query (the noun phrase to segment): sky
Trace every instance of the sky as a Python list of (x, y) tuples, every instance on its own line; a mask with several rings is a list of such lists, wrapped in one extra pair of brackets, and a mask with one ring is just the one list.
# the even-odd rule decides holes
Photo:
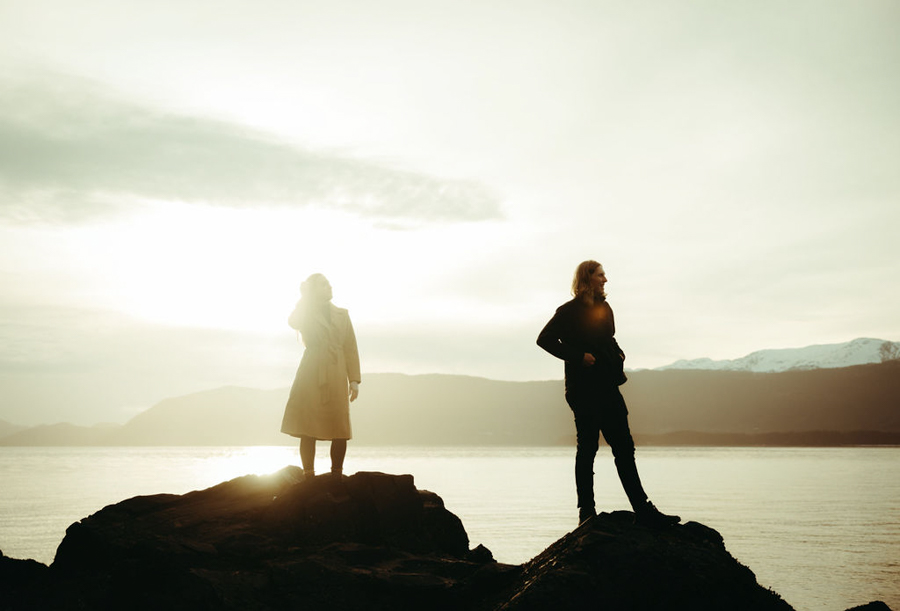
[(334, 286), (334, 304), (349, 309), (359, 341), (363, 374), (377, 372), (468, 374), (504, 380), (561, 379), (563, 365), (534, 344), (541, 327), (568, 297), (573, 270), (585, 258), (603, 262), (627, 368), (651, 368), (688, 358), (737, 358), (756, 350), (845, 342), (861, 336), (900, 341), (898, 230), (900, 226), (900, 37), (900, 5), (891, 0), (766, 2), (757, 0), (624, 2), (557, 0), (443, 1), (229, 1), (0, 0), (0, 419), (17, 424), (123, 422), (164, 398), (226, 385), (274, 388), (289, 387), (303, 348), (286, 321), (307, 275), (323, 272)]

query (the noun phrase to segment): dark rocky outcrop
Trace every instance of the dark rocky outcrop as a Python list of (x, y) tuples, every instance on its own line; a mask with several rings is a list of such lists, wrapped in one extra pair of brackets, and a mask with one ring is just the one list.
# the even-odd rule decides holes
[[(166, 609), (170, 610), (341, 609), (461, 608), (462, 601), (479, 597), (481, 584), (499, 584), (517, 569), (495, 563), (485, 547), (469, 551), (468, 537), (459, 518), (444, 508), (439, 495), (416, 489), (412, 476), (362, 472), (336, 481), (329, 474), (298, 483), (300, 469), (291, 466), (271, 476), (246, 476), (191, 494), (136, 497), (107, 507), (69, 527), (51, 566), (34, 575), (29, 586), (16, 589), (15, 597), (0, 595), (0, 609)], [(27, 570), (16, 561), (11, 561), (17, 571)]]
[(660, 529), (652, 529), (635, 525), (632, 512), (616, 512), (597, 516), (559, 540), (525, 565), (520, 582), (499, 609), (512, 611), (546, 609), (557, 611), (593, 608), (604, 609), (687, 609), (698, 611), (788, 610), (793, 609), (775, 593), (760, 586), (751, 570), (737, 562), (726, 550), (722, 537), (716, 531), (696, 522)]
[(857, 606), (847, 610), (848, 611), (891, 611), (888, 605), (881, 601), (875, 601), (859, 606)]
[(658, 531), (635, 525), (629, 512), (602, 514), (561, 539), (524, 566), (498, 564), (482, 545), (472, 550), (462, 524), (436, 494), (416, 489), (412, 476), (362, 472), (339, 480), (326, 475), (298, 483), (299, 469), (290, 467), (270, 476), (247, 476), (189, 494), (136, 497), (105, 508), (70, 527), (51, 566), (0, 556), (0, 610), (53, 609), (279, 610), (284, 609), (463, 609), (467, 610), (682, 609), (791, 610), (776, 594), (759, 586), (752, 572), (729, 555), (718, 533), (695, 522)]
[(0, 551), (0, 610), (25, 609), (35, 608), (34, 604), (40, 593), (50, 583), (49, 574), (48, 566), (33, 560), (20, 560), (7, 557)]

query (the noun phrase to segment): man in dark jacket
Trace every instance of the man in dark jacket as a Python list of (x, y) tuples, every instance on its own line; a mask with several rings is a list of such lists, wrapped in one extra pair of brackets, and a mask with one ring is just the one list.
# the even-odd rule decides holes
[(602, 265), (592, 260), (580, 263), (576, 271), (572, 287), (573, 299), (559, 307), (540, 333), (537, 342), (540, 347), (565, 362), (565, 397), (574, 415), (577, 439), (575, 474), (580, 524), (595, 515), (593, 483), (593, 463), (599, 447), (599, 436), (601, 432), (612, 450), (620, 480), (634, 510), (638, 522), (653, 526), (671, 525), (680, 521), (679, 516), (668, 516), (658, 511), (644, 492), (635, 463), (635, 448), (627, 418), (628, 411), (618, 387), (626, 381), (624, 370), (624, 353), (616, 343), (614, 317), (604, 291), (606, 277)]

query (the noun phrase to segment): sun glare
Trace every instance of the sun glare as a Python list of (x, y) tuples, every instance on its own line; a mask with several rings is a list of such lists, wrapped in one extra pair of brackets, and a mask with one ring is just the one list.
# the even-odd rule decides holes
[[(260, 332), (281, 331), (288, 312), (298, 297), (298, 285), (304, 275), (317, 270), (321, 262), (339, 270), (351, 265), (351, 251), (331, 236), (361, 236), (349, 220), (331, 212), (314, 210), (290, 211), (231, 210), (184, 205), (161, 204), (136, 217), (123, 222), (83, 231), (79, 254), (88, 273), (102, 275), (111, 289), (100, 298), (113, 308), (141, 319), (165, 325), (217, 328)], [(370, 247), (365, 244), (356, 244), (364, 250)]]
[(270, 474), (298, 461), (296, 448), (284, 446), (250, 446), (235, 448), (227, 448), (213, 454), (203, 461), (198, 462), (196, 467), (198, 479), (216, 483), (251, 474), (260, 475)]
[[(139, 215), (83, 229), (70, 248), (74, 263), (98, 290), (89, 297), (92, 306), (102, 306), (151, 323), (172, 326), (229, 330), (254, 333), (277, 334), (285, 332), (285, 321), (299, 296), (299, 283), (311, 273), (324, 272), (334, 287), (334, 304), (352, 309), (354, 324), (420, 323), (427, 324), (467, 317), (492, 318), (492, 309), (466, 292), (470, 269), (483, 264), (481, 250), (459, 247), (470, 242), (487, 243), (497, 239), (498, 228), (488, 224), (425, 224), (412, 230), (379, 225), (371, 219), (345, 212), (311, 207), (296, 209), (227, 209), (167, 202), (147, 202)], [(512, 313), (507, 306), (494, 317), (508, 318)]]

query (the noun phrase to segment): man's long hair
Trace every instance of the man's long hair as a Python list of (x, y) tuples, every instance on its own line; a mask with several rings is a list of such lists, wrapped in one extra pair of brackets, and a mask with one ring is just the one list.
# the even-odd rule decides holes
[(604, 290), (599, 293), (595, 293), (591, 283), (591, 275), (602, 265), (598, 262), (593, 260), (587, 260), (579, 264), (575, 272), (572, 283), (572, 295), (577, 298), (580, 298), (588, 302), (592, 302), (597, 298), (603, 299), (607, 296)]

